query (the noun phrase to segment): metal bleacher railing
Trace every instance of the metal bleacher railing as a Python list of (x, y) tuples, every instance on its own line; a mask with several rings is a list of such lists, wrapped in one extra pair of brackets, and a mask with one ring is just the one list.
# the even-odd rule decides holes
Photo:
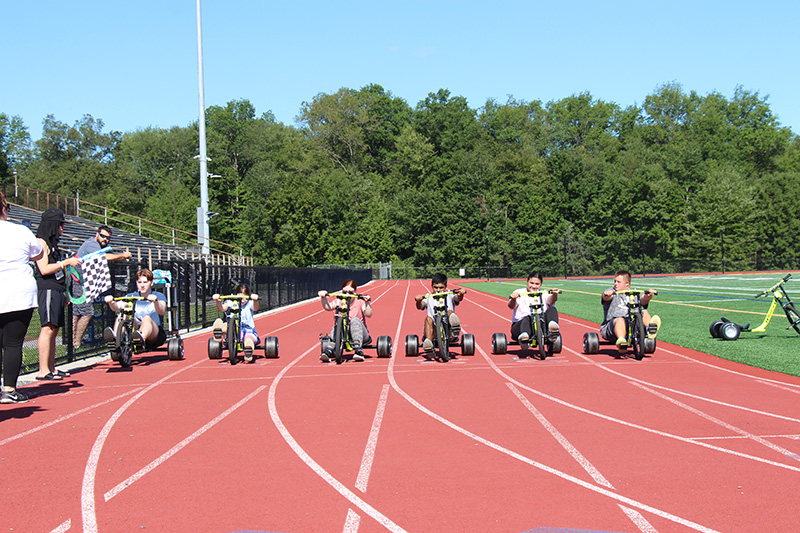
[(209, 238), (211, 254), (201, 258), (196, 234), (182, 230), (75, 198), (15, 185), (2, 185), (3, 190), (10, 204), (31, 210), (26, 216), (35, 231), (42, 211), (52, 207), (60, 208), (69, 216), (76, 229), (73, 234), (81, 233), (80, 228), (85, 227), (89, 233), (80, 240), (79, 245), (86, 237), (93, 236), (98, 224), (104, 224), (114, 228), (115, 246), (121, 249), (128, 249), (139, 259), (169, 258), (174, 257), (187, 260), (204, 259), (208, 264), (252, 266), (254, 262), (252, 257), (244, 256), (242, 248)]

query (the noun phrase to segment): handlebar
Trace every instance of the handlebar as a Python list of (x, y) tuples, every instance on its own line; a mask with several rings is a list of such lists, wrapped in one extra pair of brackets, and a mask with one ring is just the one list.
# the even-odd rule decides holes
[(139, 300), (144, 300), (147, 298), (140, 296), (123, 296), (121, 297), (115, 297), (111, 300), (114, 301), (118, 301), (131, 302)]
[(780, 281), (774, 285), (770, 288), (763, 291), (756, 295), (755, 298), (761, 297), (771, 293), (775, 291), (790, 279), (792, 275), (789, 273)]
[(446, 297), (446, 296), (451, 294), (455, 294), (455, 291), (451, 290), (447, 290), (445, 291), (425, 294), (422, 298), (435, 298), (440, 299)]
[(520, 296), (529, 295), (535, 296), (543, 294), (555, 294), (556, 289), (541, 289), (539, 290), (527, 291), (519, 293), (520, 292), (516, 293)]
[(330, 296), (342, 299), (364, 299), (365, 295), (357, 293), (344, 293), (338, 292), (336, 293), (329, 293), (328, 296)]
[(654, 295), (658, 294), (658, 290), (645, 289), (647, 290), (635, 289), (625, 289), (627, 290), (614, 291), (614, 294), (637, 295), (643, 294), (648, 295)]

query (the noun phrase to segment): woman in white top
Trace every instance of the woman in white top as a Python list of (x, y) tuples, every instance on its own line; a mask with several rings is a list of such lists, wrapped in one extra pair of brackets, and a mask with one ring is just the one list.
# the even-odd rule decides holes
[(15, 389), (22, 363), (22, 345), (34, 310), (37, 306), (37, 286), (29, 261), (41, 259), (43, 252), (42, 247), (31, 231), (25, 226), (8, 222), (8, 204), (4, 194), (0, 190), (0, 241), (3, 245), (0, 249), (0, 279), (2, 279), (2, 297), (0, 297), (0, 334), (3, 363), (3, 378), (1, 403), (22, 403), (29, 399), (23, 394)]

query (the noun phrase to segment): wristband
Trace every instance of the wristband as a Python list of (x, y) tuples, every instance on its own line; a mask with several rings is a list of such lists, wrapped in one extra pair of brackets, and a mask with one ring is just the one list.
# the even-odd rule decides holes
[(60, 261), (58, 262), (61, 268), (61, 270), (64, 270), (65, 269), (65, 265), (64, 265), (63, 261)]

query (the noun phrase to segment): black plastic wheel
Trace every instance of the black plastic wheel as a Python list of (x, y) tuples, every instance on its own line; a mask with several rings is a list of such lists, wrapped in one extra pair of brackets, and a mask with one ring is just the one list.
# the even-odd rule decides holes
[(415, 357), (419, 355), (419, 340), (417, 335), (407, 335), (405, 339), (405, 355), (408, 357)]
[(278, 338), (275, 336), (269, 336), (264, 339), (264, 349), (266, 358), (279, 358), (279, 349)]
[(720, 336), (723, 340), (732, 341), (738, 339), (741, 329), (739, 325), (732, 322), (725, 322), (720, 328)]
[(333, 343), (334, 341), (334, 358), (337, 364), (341, 364), (344, 360), (344, 326), (342, 317), (337, 317), (335, 321)]
[(434, 331), (436, 343), (439, 353), (439, 357), (444, 363), (450, 360), (449, 350), (449, 345), (448, 332), (445, 326), (445, 322), (442, 318), (442, 316), (437, 314), (434, 320)]
[(551, 356), (561, 353), (562, 349), (562, 338), (560, 333), (552, 342), (548, 343), (550, 349), (548, 355)]
[(644, 343), (644, 352), (647, 354), (651, 354), (655, 352), (656, 348), (656, 343), (657, 343), (656, 339), (653, 339), (645, 338)]
[(126, 321), (121, 321), (117, 327), (117, 338), (120, 344), (119, 353), (119, 362), (121, 366), (126, 368), (130, 366), (132, 360), (133, 350), (133, 339), (131, 325)]
[(494, 333), (492, 337), (492, 354), (505, 354), (507, 351), (507, 339), (505, 333)]
[(207, 351), (209, 359), (222, 359), (222, 341), (217, 340), (212, 337), (208, 339), (208, 351)]
[(171, 360), (179, 360), (183, 359), (184, 355), (184, 351), (183, 342), (180, 337), (176, 337), (169, 340), (167, 345), (168, 357)]
[(392, 344), (391, 337), (387, 335), (377, 337), (376, 350), (378, 358), (387, 358), (391, 357), (392, 351)]
[(462, 355), (469, 356), (473, 356), (475, 353), (475, 340), (473, 334), (463, 334), (461, 343), (462, 347)]
[(228, 357), (231, 365), (235, 365), (237, 362), (237, 357), (239, 336), (238, 325), (236, 318), (232, 316), (228, 318), (227, 327), (227, 341)]
[(642, 319), (640, 315), (635, 315), (635, 316), (631, 324), (631, 344), (633, 355), (636, 360), (642, 360), (645, 354), (644, 345), (644, 341), (646, 338), (645, 328)]
[(540, 360), (544, 360), (547, 356), (547, 347), (545, 342), (544, 329), (544, 320), (542, 319), (540, 320), (535, 318), (532, 320), (535, 330), (535, 337), (537, 346), (536, 347), (538, 351)]
[(599, 351), (599, 337), (597, 333), (593, 332), (588, 332), (584, 334), (583, 341), (583, 350), (585, 354), (597, 354)]
[(720, 328), (725, 322), (721, 320), (716, 320), (710, 325), (709, 329), (710, 335), (714, 338), (721, 338), (720, 332)]

